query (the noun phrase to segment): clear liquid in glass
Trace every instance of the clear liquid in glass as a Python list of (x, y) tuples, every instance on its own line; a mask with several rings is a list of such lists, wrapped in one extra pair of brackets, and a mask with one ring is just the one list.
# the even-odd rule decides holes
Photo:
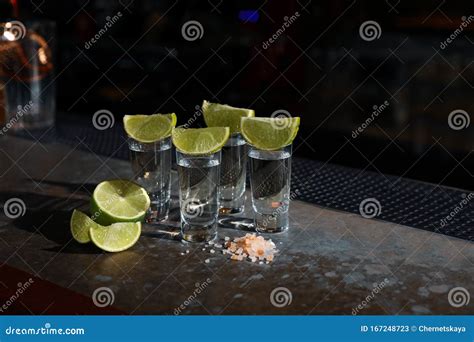
[(237, 214), (244, 211), (245, 201), (246, 169), (247, 162), (246, 143), (240, 134), (233, 134), (222, 149), (221, 171), (220, 180), (220, 214)]
[(255, 227), (257, 231), (266, 233), (283, 231), (287, 229), (289, 224), (288, 215), (290, 196), (291, 162), (291, 146), (277, 151), (264, 151), (253, 148), (249, 150), (250, 175), (252, 198), (252, 204), (255, 215)]
[(209, 241), (215, 238), (217, 233), (217, 221), (219, 205), (219, 192), (220, 164), (220, 152), (210, 156), (196, 157), (186, 156), (177, 151), (177, 167), (179, 182), (180, 210), (181, 216), (181, 230), (183, 240), (193, 242), (202, 242)]
[(135, 181), (146, 190), (149, 195), (151, 203), (150, 208), (146, 216), (147, 223), (156, 223), (167, 219), (169, 211), (170, 201), (171, 175), (171, 139), (169, 137), (154, 143), (141, 143), (129, 138), (130, 160)]

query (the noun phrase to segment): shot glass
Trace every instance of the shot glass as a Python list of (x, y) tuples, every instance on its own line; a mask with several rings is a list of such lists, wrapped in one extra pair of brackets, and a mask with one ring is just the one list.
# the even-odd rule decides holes
[(229, 139), (222, 149), (222, 156), (220, 180), (220, 205), (219, 214), (237, 214), (244, 211), (245, 199), (246, 168), (247, 162), (246, 143), (241, 134), (239, 133), (234, 133)]
[(178, 177), (179, 181), (179, 195), (182, 239), (189, 242), (206, 242), (214, 239), (217, 234), (217, 224), (219, 204), (219, 186), (221, 155), (221, 151), (205, 156), (193, 156), (182, 153), (177, 150), (176, 153)]
[(252, 200), (252, 205), (254, 213), (254, 220), (255, 228), (258, 232), (267, 233), (273, 233), (285, 231), (289, 226), (289, 221), (288, 214), (290, 198), (291, 163), (292, 149), (292, 145), (289, 145), (279, 150), (273, 151), (264, 151), (251, 146), (248, 153), (250, 166), (250, 177)]
[(171, 152), (172, 143), (170, 137), (151, 143), (141, 143), (129, 137), (128, 142), (132, 169), (135, 181), (146, 190), (150, 198), (151, 204), (145, 218), (145, 222), (153, 224), (167, 219), (169, 211), (170, 203), (171, 173)]

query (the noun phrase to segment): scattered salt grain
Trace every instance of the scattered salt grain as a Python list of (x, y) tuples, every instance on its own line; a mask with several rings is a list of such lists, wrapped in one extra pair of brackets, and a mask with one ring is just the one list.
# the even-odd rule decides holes
[(215, 252), (214, 248), (213, 250), (212, 248), (210, 251), (211, 254), (214, 254)]
[(189, 254), (190, 251), (188, 250), (186, 250), (186, 254)]
[(206, 259), (205, 262), (206, 263), (210, 263), (210, 259)]
[(206, 249), (207, 248), (202, 248), (202, 251), (205, 251)]
[(267, 265), (274, 260), (274, 255), (278, 252), (274, 243), (270, 240), (266, 240), (261, 236), (256, 236), (256, 234), (246, 234), (244, 237), (236, 238), (232, 241), (226, 238), (225, 248), (223, 251), (224, 254), (230, 254), (232, 260), (237, 260), (239, 261), (247, 259), (253, 262), (259, 261), (260, 265), (265, 261)]
[(186, 254), (184, 253), (180, 253), (181, 256), (182, 254), (182, 256)]
[(230, 239), (230, 238), (226, 236), (224, 239), (225, 241), (229, 241)]

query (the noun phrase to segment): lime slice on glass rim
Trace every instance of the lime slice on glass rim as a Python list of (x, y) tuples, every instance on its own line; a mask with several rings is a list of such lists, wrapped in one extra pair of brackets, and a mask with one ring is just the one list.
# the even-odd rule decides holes
[(107, 252), (118, 252), (123, 251), (133, 246), (139, 239), (141, 232), (141, 222), (118, 222), (120, 223), (115, 223), (108, 226), (100, 226), (102, 225), (91, 226), (89, 232), (92, 242), (98, 247)]
[(284, 147), (292, 143), (298, 132), (300, 121), (300, 117), (270, 118), (257, 117), (249, 118), (245, 117), (241, 119), (241, 131), (243, 136), (248, 143), (261, 150), (276, 150)]
[(173, 130), (172, 135), (172, 141), (175, 146), (180, 152), (191, 155), (208, 155), (219, 151), (226, 143), (230, 135), (229, 127), (219, 127), (197, 128), (189, 128), (189, 129), (178, 127)]
[(147, 211), (150, 206), (150, 199), (145, 189), (130, 181), (126, 180), (116, 179), (102, 182), (98, 184), (93, 193), (90, 204), (92, 219), (96, 222), (102, 225), (108, 225), (119, 222), (135, 222), (143, 220)]
[(73, 238), (78, 242), (83, 244), (91, 241), (89, 233), (90, 226), (91, 227), (99, 225), (95, 222), (85, 214), (78, 210), (74, 210), (70, 222), (70, 227)]
[(128, 136), (142, 143), (150, 143), (158, 141), (171, 135), (172, 129), (175, 127), (177, 120), (175, 113), (168, 114), (138, 115), (125, 115), (123, 119), (124, 128)]
[(230, 134), (240, 132), (240, 123), (242, 117), (254, 117), (255, 113), (253, 109), (238, 108), (223, 104), (210, 103), (204, 99), (202, 106), (203, 114), (205, 122), (208, 127), (229, 127), (230, 131)]

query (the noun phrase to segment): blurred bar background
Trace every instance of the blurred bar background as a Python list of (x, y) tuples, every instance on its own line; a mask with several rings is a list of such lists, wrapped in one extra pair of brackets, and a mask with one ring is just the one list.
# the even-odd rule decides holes
[[(202, 99), (255, 109), (258, 116), (268, 116), (277, 110), (285, 110), (302, 119), (301, 132), (295, 142), (294, 155), (466, 189), (474, 190), (473, 124), (461, 130), (453, 130), (448, 124), (448, 115), (459, 108), (472, 115), (474, 89), (474, 22), (468, 24), (452, 43), (443, 44), (473, 12), (474, 3), (470, 1), (310, 1), (306, 0), (268, 1), (169, 1), (147, 0), (96, 1), (0, 0), (0, 18), (5, 19), (48, 19), (56, 22), (57, 32), (56, 61), (57, 121), (79, 117), (89, 120), (96, 111), (106, 109), (114, 114), (118, 123), (126, 113), (177, 112), (181, 124), (193, 116)], [(189, 20), (197, 20), (203, 26), (203, 38), (192, 42), (182, 38), (181, 27)], [(381, 25), (381, 38), (370, 41), (362, 40), (358, 28), (367, 20), (374, 20)], [(389, 103), (370, 125), (354, 138), (354, 131), (378, 108), (387, 101)], [(265, 44), (296, 11), (298, 16), (273, 43)], [(90, 41), (107, 23), (111, 26), (94, 42)], [(200, 117), (196, 125), (204, 125)]]

